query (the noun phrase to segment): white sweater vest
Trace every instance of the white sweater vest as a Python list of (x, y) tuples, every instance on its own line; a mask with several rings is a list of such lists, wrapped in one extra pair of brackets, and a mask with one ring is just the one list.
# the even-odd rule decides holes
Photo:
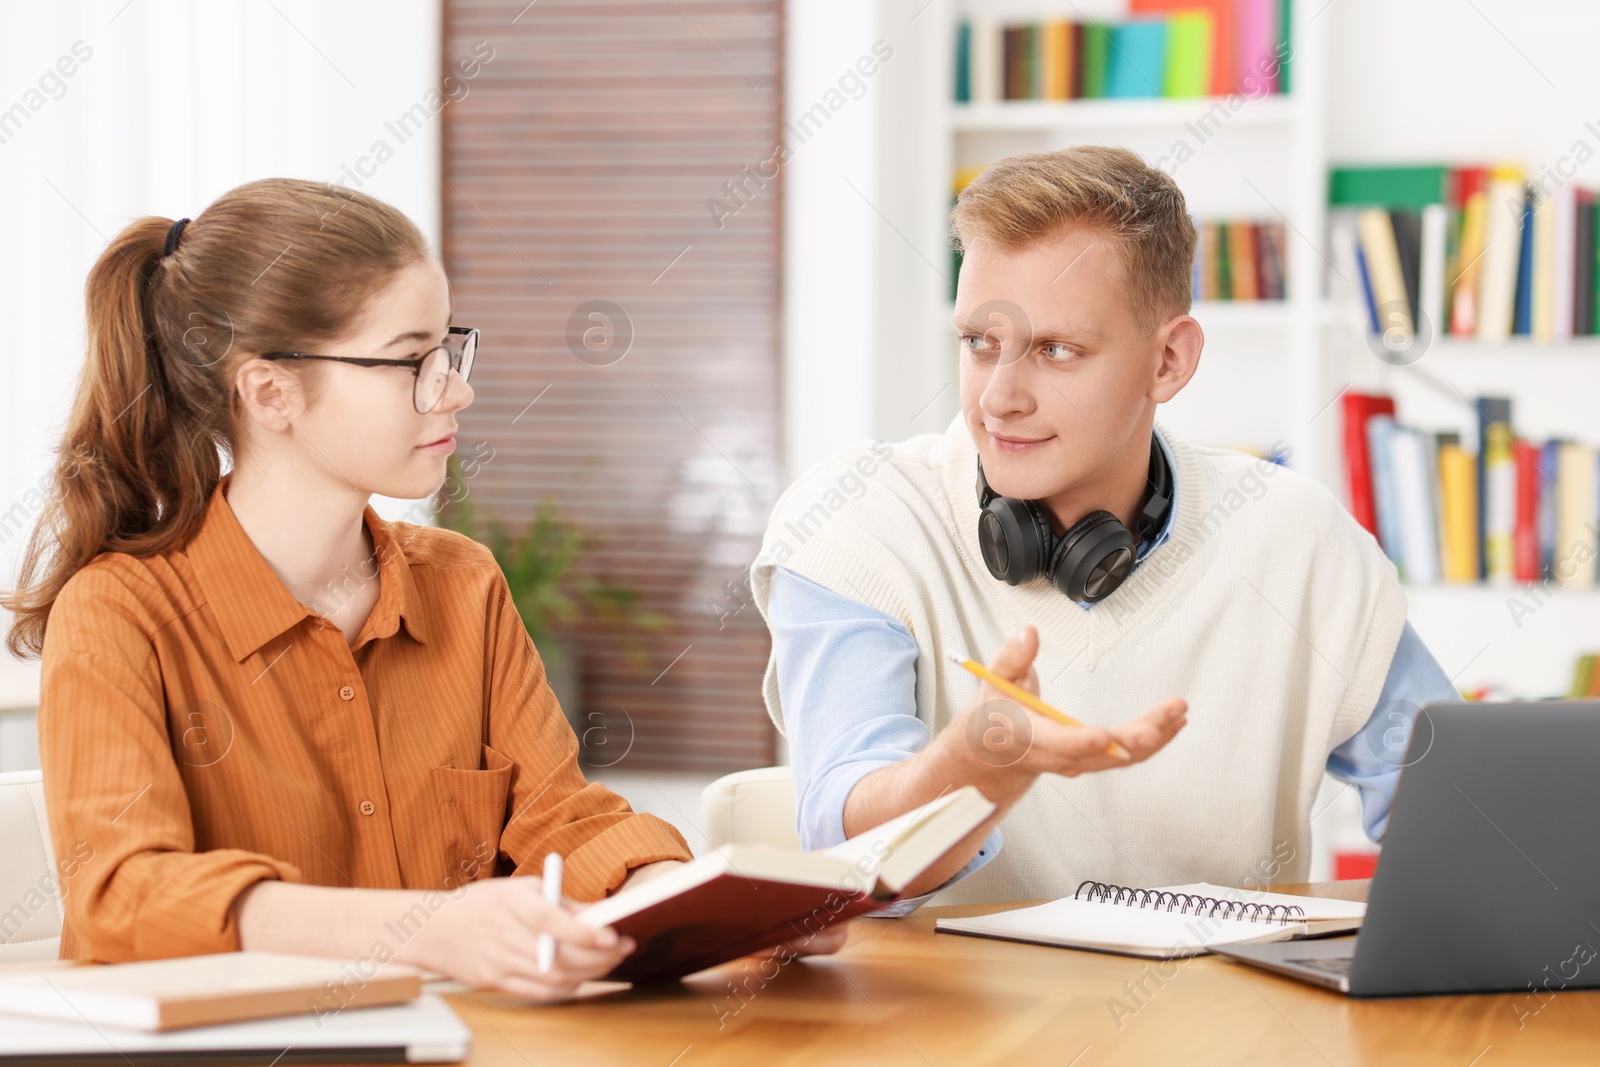
[[(1174, 454), (1179, 498), (1171, 538), (1142, 562), (1114, 594), (1087, 611), (1042, 579), (1011, 587), (988, 574), (977, 543), (976, 449), (959, 415), (944, 433), (853, 446), (814, 466), (779, 498), (751, 576), (756, 603), (765, 618), (771, 569), (780, 565), (904, 623), (916, 641), (916, 713), (937, 732), (974, 696), (978, 681), (943, 658), (952, 649), (986, 662), (1011, 633), (1031, 622), (1042, 636), (1036, 667), (1044, 699), (1086, 723), (1116, 725), (1174, 693), (1189, 701), (1188, 725), (1167, 748), (1139, 765), (1070, 778), (1045, 774), (1003, 820), (1004, 848), (987, 866), (934, 898), (938, 905), (1069, 896), (1084, 879), (1145, 887), (1203, 881), (1234, 886), (1303, 881), (1310, 866), (1310, 812), (1329, 753), (1364, 725), (1377, 701), (1405, 621), (1405, 601), (1395, 568), (1335, 498), (1313, 480), (1242, 453), (1187, 445), (1157, 425)], [(774, 659), (763, 676), (766, 705), (780, 732), (785, 728)]]

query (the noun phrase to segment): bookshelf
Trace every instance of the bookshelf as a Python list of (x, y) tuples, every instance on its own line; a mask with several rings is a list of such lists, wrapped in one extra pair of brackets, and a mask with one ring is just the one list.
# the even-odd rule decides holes
[[(1320, 431), (1338, 420), (1316, 417), (1336, 391), (1317, 331), (1324, 320), (1319, 250), (1294, 235), (1323, 232), (1327, 160), (1320, 116), (1325, 88), (1321, 37), (1308, 31), (1309, 12), (1295, 12), (1292, 93), (1241, 99), (1232, 110), (1216, 97), (953, 103), (953, 63), (933, 64), (924, 72), (925, 93), (939, 102), (938, 121), (925, 149), (927, 171), (943, 184), (924, 193), (931, 206), (921, 238), (933, 247), (943, 243), (951, 175), (1012, 153), (1055, 149), (1082, 143), (1117, 143), (1168, 169), (1180, 183), (1195, 217), (1275, 220), (1287, 224), (1287, 290), (1285, 300), (1197, 302), (1193, 312), (1207, 333), (1207, 355), (1193, 384), (1160, 412), (1164, 423), (1193, 440), (1265, 448), (1280, 440), (1292, 444), (1296, 466), (1332, 483), (1336, 438)], [(981, 0), (935, 0), (918, 20), (939, 26), (938, 41), (929, 43), (944, 56), (954, 56), (956, 26), (964, 18), (980, 14), (1021, 21), (1042, 16), (1086, 19), (1122, 17), (1122, 4), (986, 3)], [(1256, 399), (1246, 412), (1225, 400), (1242, 392)], [(938, 291), (940, 315), (949, 316), (950, 304), (947, 288)], [(1180, 163), (1173, 151), (1181, 142), (1192, 153)], [(953, 351), (947, 373), (954, 382)]]
[[(1327, 170), (1334, 163), (1521, 160), (1531, 169), (1568, 151), (1586, 116), (1554, 105), (1540, 70), (1556, 70), (1563, 99), (1600, 94), (1600, 73), (1580, 45), (1600, 27), (1581, 4), (1489, 15), (1510, 37), (1490, 33), (1436, 0), (1396, 6), (1383, 0), (1344, 0), (1332, 7), (1308, 1), (1294, 4), (1292, 93), (1248, 101), (1174, 175), (1201, 218), (1280, 216), (1291, 228), (1287, 299), (1281, 302), (1199, 302), (1193, 310), (1208, 338), (1199, 374), (1159, 417), (1190, 440), (1236, 446), (1291, 442), (1294, 467), (1344, 495), (1337, 398), (1345, 387), (1391, 391), (1407, 421), (1433, 429), (1475, 430), (1471, 412), (1440, 380), (1463, 391), (1512, 395), (1519, 430), (1595, 441), (1592, 397), (1600, 385), (1600, 338), (1551, 345), (1520, 338), (1492, 343), (1438, 337), (1415, 368), (1386, 366), (1369, 349), (1362, 317), (1324, 298)], [(890, 4), (795, 9), (803, 45), (838, 70), (880, 37), (896, 48), (856, 125), (795, 161), (791, 172), (803, 185), (789, 211), (798, 225), (830, 212), (843, 223), (830, 232), (830, 254), (810, 262), (815, 288), (800, 284), (808, 265), (793, 255), (787, 303), (792, 322), (826, 321), (831, 332), (861, 338), (860, 348), (838, 354), (873, 370), (849, 409), (835, 396), (793, 400), (787, 414), (795, 434), (816, 434), (816, 445), (791, 450), (791, 465), (827, 453), (820, 426), (889, 439), (941, 429), (957, 410), (955, 345), (951, 333), (946, 226), (952, 174), (1007, 154), (1085, 143), (1121, 144), (1156, 162), (1210, 101), (1160, 99), (952, 104), (956, 24), (974, 13), (1022, 23), (1042, 17), (1115, 20), (1126, 12), (1120, 0), (920, 0), (901, 9)], [(1490, 684), (1511, 695), (1564, 692), (1577, 653), (1600, 648), (1600, 592), (1564, 589), (1519, 629), (1506, 612), (1510, 586), (1409, 586), (1410, 617), (1442, 665), (1463, 689)], [(1318, 839), (1363, 844), (1354, 792), (1333, 787), (1319, 801)], [(1463, 68), (1499, 72), (1463, 83), (1454, 73)], [(803, 106), (817, 94), (802, 85), (791, 96)], [(1600, 185), (1600, 162), (1577, 180)], [(1506, 40), (1523, 41), (1523, 57), (1509, 51)], [(1576, 19), (1591, 29), (1554, 31)], [(1331, 869), (1320, 854), (1313, 871)]]
[[(1293, 12), (1293, 91), (1243, 102), (1174, 174), (1197, 217), (1279, 217), (1290, 229), (1287, 299), (1279, 302), (1199, 301), (1192, 311), (1207, 333), (1206, 353), (1194, 382), (1159, 414), (1164, 422), (1193, 441), (1260, 448), (1281, 440), (1294, 447), (1293, 465), (1343, 496), (1344, 478), (1337, 398), (1345, 388), (1379, 389), (1395, 394), (1404, 421), (1433, 429), (1457, 429), (1474, 441), (1476, 424), (1466, 398), (1481, 393), (1515, 395), (1517, 429), (1594, 441), (1591, 397), (1600, 384), (1600, 336), (1555, 343), (1516, 338), (1492, 342), (1436, 336), (1415, 366), (1392, 367), (1373, 356), (1361, 309), (1338, 304), (1325, 297), (1328, 147), (1332, 127), (1353, 125), (1343, 102), (1329, 99), (1328, 42), (1351, 47), (1350, 29), (1326, 20), (1313, 27), (1319, 4), (1296, 3)], [(1014, 152), (1045, 150), (1080, 143), (1118, 143), (1157, 163), (1180, 139), (1194, 143), (1194, 122), (1215, 104), (1211, 98), (952, 103), (955, 28), (962, 18), (980, 14), (1018, 23), (1049, 16), (1086, 20), (1122, 18), (1122, 2), (1060, 4), (1052, 0), (934, 0), (917, 19), (923, 33), (916, 48), (941, 58), (910, 71), (922, 101), (914, 152), (881, 153), (882, 189), (915, 189), (926, 214), (915, 224), (916, 244), (943, 249), (950, 175)], [(1487, 685), (1507, 695), (1549, 695), (1564, 691), (1575, 655), (1600, 643), (1575, 617), (1563, 626), (1529, 625), (1540, 635), (1533, 651), (1520, 633), (1495, 630), (1511, 587), (1411, 585), (1407, 592), (1421, 633), (1463, 689)], [(1412, 133), (1398, 134), (1375, 157), (1471, 161), (1522, 153), (1532, 170), (1541, 153), (1526, 143), (1491, 144), (1476, 122), (1461, 124), (1460, 144), (1419, 148)], [(955, 383), (955, 355), (940, 330), (950, 311), (948, 281), (923, 273), (916, 283), (936, 350), (948, 353), (938, 367), (943, 384)], [(1600, 609), (1600, 592), (1561, 589), (1561, 603)], [(1506, 654), (1478, 655), (1475, 634), (1494, 631)], [(1367, 1), (1357, 18), (1371, 20), (1380, 6)], [(1418, 90), (1426, 106), (1439, 106)]]

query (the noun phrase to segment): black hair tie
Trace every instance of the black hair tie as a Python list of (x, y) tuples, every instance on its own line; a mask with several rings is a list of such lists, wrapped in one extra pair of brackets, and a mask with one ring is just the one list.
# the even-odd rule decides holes
[(180, 238), (185, 227), (191, 221), (188, 217), (175, 220), (168, 229), (163, 254), (163, 258), (172, 254), (177, 250)]

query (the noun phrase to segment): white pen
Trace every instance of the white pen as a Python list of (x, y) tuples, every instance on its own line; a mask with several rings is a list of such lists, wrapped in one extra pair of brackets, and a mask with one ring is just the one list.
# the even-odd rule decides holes
[[(555, 907), (560, 907), (562, 898), (562, 858), (559, 853), (551, 852), (545, 856), (543, 868), (543, 890), (545, 903)], [(537, 944), (538, 969), (541, 974), (549, 972), (554, 964), (556, 945), (553, 936), (548, 933), (540, 933)]]

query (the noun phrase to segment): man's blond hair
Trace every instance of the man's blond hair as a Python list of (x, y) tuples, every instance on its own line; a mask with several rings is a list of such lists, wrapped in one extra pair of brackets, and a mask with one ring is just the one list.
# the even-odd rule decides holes
[(1169, 175), (1148, 165), (1130, 150), (1104, 146), (1076, 146), (1056, 151), (1013, 155), (990, 165), (962, 191), (951, 215), (951, 235), (958, 251), (982, 241), (1012, 250), (1078, 226), (1095, 232), (1116, 243), (1134, 317), (1147, 330), (1191, 308), (1192, 272), (1197, 236), (1182, 193)]

